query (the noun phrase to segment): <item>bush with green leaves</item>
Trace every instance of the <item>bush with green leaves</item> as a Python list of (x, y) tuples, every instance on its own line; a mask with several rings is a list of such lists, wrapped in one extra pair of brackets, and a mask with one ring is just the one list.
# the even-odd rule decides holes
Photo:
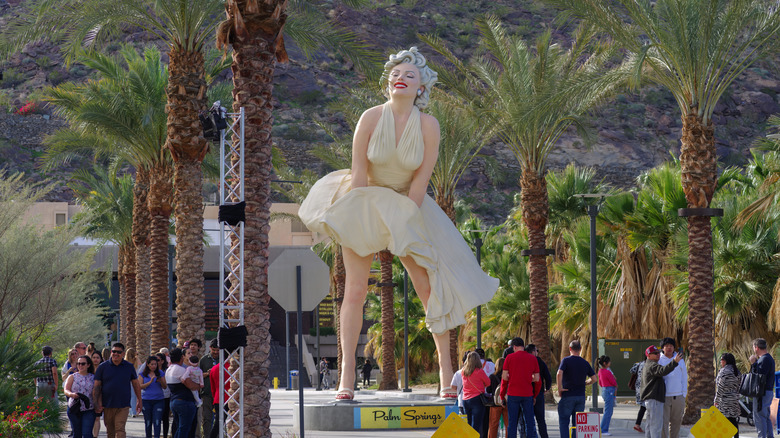
[(39, 373), (34, 364), (42, 356), (31, 344), (18, 338), (12, 331), (8, 331), (0, 337), (0, 355), (3, 359), (0, 363), (0, 437), (39, 437), (45, 432), (58, 432), (62, 430), (59, 420), (58, 406), (47, 399), (35, 400), (34, 379)]
[(45, 70), (51, 67), (51, 59), (47, 56), (41, 56), (35, 60), (35, 62), (38, 66), (40, 69)]
[(66, 76), (61, 70), (55, 69), (48, 73), (47, 76), (48, 81), (54, 86), (58, 85), (63, 82), (66, 78)]
[(8, 69), (3, 72), (3, 78), (0, 82), (0, 88), (10, 88), (20, 84), (25, 81), (25, 76), (21, 73), (14, 69)]
[(70, 244), (81, 234), (81, 223), (72, 223), (45, 232), (25, 219), (32, 205), (46, 195), (51, 188), (31, 184), (25, 181), (23, 174), (9, 175), (0, 169), (0, 197), (3, 207), (0, 212), (0, 272), (0, 336), (12, 331), (18, 340), (24, 340), (35, 343), (55, 341), (64, 347), (78, 341), (101, 340), (106, 332), (102, 319), (104, 309), (94, 302), (94, 296), (98, 289), (102, 273), (91, 270), (95, 249), (75, 248)]

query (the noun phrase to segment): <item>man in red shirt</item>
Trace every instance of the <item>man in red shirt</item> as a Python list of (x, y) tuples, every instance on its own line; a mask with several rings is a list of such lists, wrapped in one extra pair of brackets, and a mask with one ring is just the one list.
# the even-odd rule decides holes
[(507, 406), (508, 412), (508, 438), (516, 438), (519, 417), (521, 410), (525, 421), (527, 438), (537, 438), (533, 406), (535, 397), (539, 394), (541, 387), (539, 364), (535, 356), (524, 351), (524, 342), (522, 338), (517, 337), (511, 340), (511, 346), (514, 351), (506, 357), (503, 368), (501, 390), (500, 394), (502, 399)]
[[(210, 388), (211, 390), (214, 404), (212, 409), (215, 413), (215, 423), (212, 428), (210, 438), (215, 438), (222, 435), (220, 435), (220, 431), (219, 422), (216, 416), (219, 412), (220, 402), (220, 393), (219, 395), (220, 385), (219, 368), (222, 367), (223, 369), (225, 385), (224, 388), (224, 401), (227, 401), (229, 396), (228, 391), (230, 388), (229, 373), (227, 369), (228, 365), (227, 362), (223, 365), (218, 363), (212, 367), (209, 373)], [(227, 409), (225, 412), (225, 418), (227, 418)], [(224, 427), (228, 427), (226, 423)]]

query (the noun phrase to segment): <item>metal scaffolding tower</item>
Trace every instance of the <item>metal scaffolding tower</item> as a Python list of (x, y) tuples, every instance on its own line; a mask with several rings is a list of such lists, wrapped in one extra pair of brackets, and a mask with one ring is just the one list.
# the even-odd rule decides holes
[[(221, 220), (220, 259), (222, 263), (220, 277), (219, 328), (230, 328), (244, 325), (244, 222), (242, 221), (233, 226)], [(244, 125), (245, 115), (243, 106), (238, 113), (226, 113), (227, 127), (221, 131), (220, 146), (220, 206), (244, 201)], [(236, 361), (238, 368), (233, 372), (227, 371), (232, 388), (239, 388), (225, 400), (225, 391), (219, 390), (219, 426), (223, 436), (231, 438), (244, 436), (244, 347), (240, 347), (231, 352), (220, 348), (220, 364)], [(227, 373), (220, 372), (220, 388), (224, 388)], [(232, 414), (228, 411), (227, 407), (233, 407)]]

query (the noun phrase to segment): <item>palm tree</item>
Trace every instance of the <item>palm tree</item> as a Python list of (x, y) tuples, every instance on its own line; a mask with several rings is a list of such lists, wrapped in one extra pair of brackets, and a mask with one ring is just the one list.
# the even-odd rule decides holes
[(398, 389), (396, 375), (396, 358), (394, 352), (395, 348), (394, 305), (393, 266), (394, 255), (389, 250), (384, 250), (379, 253), (380, 271), (380, 276), (382, 284), (380, 288), (381, 304), (382, 352), (381, 358), (382, 380), (379, 386), (379, 390), (393, 390)]
[[(547, 156), (571, 125), (581, 126), (578, 116), (598, 103), (613, 90), (619, 77), (611, 71), (603, 72), (603, 66), (615, 53), (609, 45), (592, 43), (593, 30), (582, 26), (576, 31), (571, 49), (567, 50), (552, 42), (551, 32), (545, 32), (537, 39), (535, 48), (528, 47), (520, 37), (510, 36), (495, 17), (487, 17), (476, 22), (481, 34), (481, 44), (485, 46), (488, 56), (480, 56), (466, 64), (456, 58), (437, 37), (427, 36), (422, 38), (454, 66), (451, 70), (439, 68), (439, 77), (446, 87), (463, 100), (470, 103), (482, 123), (495, 126), (498, 136), (511, 150), (521, 166), (522, 174), (520, 181), (522, 205), (522, 218), (527, 228), (530, 252), (529, 267), (531, 286), (531, 338), (539, 347), (540, 357), (551, 364), (551, 357), (548, 314), (548, 282), (545, 229), (548, 221), (548, 204), (545, 177)], [(593, 54), (586, 55), (588, 49), (593, 49)], [(573, 89), (579, 92), (575, 99)]]
[[(467, 110), (467, 104), (457, 101), (452, 97), (442, 93), (438, 93), (435, 100), (429, 106), (427, 112), (439, 121), (441, 133), (441, 138), (438, 157), (430, 181), (430, 185), (437, 203), (455, 224), (455, 190), (460, 179), (492, 135), (492, 126), (483, 123)], [(488, 168), (492, 172), (495, 168), (494, 160), (487, 160)]]
[(83, 231), (85, 236), (113, 242), (117, 246), (118, 260), (117, 270), (120, 289), (120, 298), (129, 296), (128, 289), (134, 287), (134, 277), (125, 275), (127, 269), (131, 267), (135, 250), (133, 242), (134, 214), (134, 201), (133, 182), (130, 175), (118, 176), (100, 167), (95, 166), (91, 171), (81, 170), (73, 174), (74, 181), (68, 185), (73, 190), (77, 200), (86, 208), (73, 219), (78, 222), (84, 217), (86, 225)]
[[(679, 250), (679, 244), (685, 233), (685, 221), (677, 215), (677, 211), (686, 206), (685, 196), (680, 183), (680, 164), (675, 160), (652, 169), (640, 175), (638, 182), (640, 189), (633, 212), (626, 217), (628, 234), (626, 243), (633, 250), (645, 247), (649, 252), (649, 268), (644, 279), (642, 306), (639, 310), (643, 335), (650, 337), (671, 337), (683, 340), (685, 328), (675, 317), (675, 306), (670, 294), (676, 283), (667, 274), (672, 267), (671, 257)], [(632, 317), (637, 320), (637, 314)]]
[(615, 239), (616, 255), (615, 285), (611, 287), (606, 300), (610, 305), (604, 307), (605, 312), (599, 314), (599, 321), (604, 321), (604, 336), (620, 339), (630, 339), (642, 335), (642, 318), (636, 317), (643, 314), (643, 308), (645, 285), (649, 270), (650, 261), (648, 255), (650, 251), (646, 246), (632, 247), (628, 245), (629, 225), (629, 219), (636, 209), (633, 193), (623, 193), (606, 199), (600, 210), (599, 223), (604, 232), (604, 236), (611, 236)]
[(168, 270), (167, 253), (172, 191), (172, 164), (169, 153), (164, 148), (166, 134), (165, 95), (167, 72), (156, 49), (147, 49), (142, 57), (131, 47), (124, 47), (121, 52), (122, 61), (95, 52), (80, 55), (81, 62), (99, 72), (100, 80), (81, 86), (66, 84), (47, 90), (47, 100), (54, 104), (57, 112), (69, 121), (70, 127), (58, 132), (46, 139), (49, 149), (46, 156), (48, 162), (53, 163), (68, 159), (71, 154), (88, 151), (100, 156), (112, 157), (135, 168), (133, 241), (136, 251), (132, 260), (136, 259), (137, 293), (128, 293), (124, 300), (128, 316), (135, 316), (135, 324), (131, 324), (131, 318), (127, 318), (128, 336), (128, 343), (145, 354), (168, 345), (170, 337), (168, 331)]
[[(246, 323), (252, 326), (247, 342), (244, 383), (249, 392), (259, 392), (270, 386), (267, 373), (270, 318), (268, 308), (270, 297), (267, 290), (268, 246), (267, 224), (270, 218), (271, 197), (270, 192), (272, 147), (271, 130), (273, 122), (272, 106), (273, 76), (276, 62), (286, 62), (288, 58), (284, 42), (285, 34), (293, 38), (305, 54), (322, 45), (328, 45), (358, 66), (375, 57), (352, 34), (334, 25), (306, 1), (269, 0), (262, 2), (255, 0), (226, 0), (225, 7), (227, 18), (220, 25), (216, 35), (218, 48), (232, 47), (234, 112), (243, 107), (245, 112), (245, 195), (246, 204), (245, 239), (254, 243), (246, 247), (245, 285), (246, 314), (254, 316)], [(249, 398), (243, 408), (257, 413), (257, 420), (246, 429), (254, 436), (270, 436), (270, 397)], [(351, 0), (344, 3), (350, 6), (364, 4), (359, 0)]]
[[(780, 181), (780, 133), (780, 116), (771, 116), (768, 122), (768, 131), (773, 132), (757, 142), (757, 150), (753, 151), (753, 158), (748, 167), (749, 173), (753, 178), (753, 184), (757, 189), (757, 198), (741, 211), (735, 222), (735, 227), (744, 227), (757, 220), (777, 217), (776, 213), (779, 199), (777, 186)], [(780, 326), (780, 278), (774, 285), (773, 298), (768, 318), (769, 327), (775, 331)], [(759, 151), (768, 151), (760, 155)]]
[[(605, 296), (607, 291), (614, 287), (616, 251), (613, 239), (601, 237), (597, 240), (596, 253), (596, 260), (590, 260), (590, 228), (587, 216), (583, 216), (571, 224), (571, 229), (563, 237), (569, 250), (567, 260), (554, 263), (554, 268), (560, 280), (550, 289), (556, 296), (551, 313), (551, 325), (556, 333), (564, 340), (579, 338), (583, 346), (582, 356), (590, 357), (593, 348), (598, 348), (590, 342), (593, 328), (590, 323), (591, 305), (590, 267), (592, 262), (596, 264), (598, 282), (596, 286), (597, 294), (597, 314), (602, 314), (605, 307)], [(604, 326), (605, 318), (599, 318), (598, 332), (609, 337)]]
[(205, 305), (203, 291), (203, 260), (202, 227), (203, 221), (201, 164), (209, 148), (198, 119), (198, 112), (206, 108), (206, 89), (204, 44), (212, 35), (218, 23), (217, 13), (224, 4), (221, 0), (119, 0), (112, 3), (110, 15), (105, 12), (105, 3), (98, 0), (72, 1), (61, 2), (45, 0), (36, 5), (29, 14), (14, 21), (6, 31), (12, 35), (11, 42), (0, 47), (0, 53), (7, 54), (29, 42), (44, 39), (55, 41), (65, 40), (65, 49), (69, 59), (76, 55), (83, 45), (98, 45), (125, 28), (137, 27), (156, 35), (167, 45), (169, 58), (166, 113), (167, 117), (166, 148), (170, 151), (174, 164), (174, 198), (177, 239), (177, 298), (178, 338), (181, 343), (193, 337), (203, 338), (205, 327)]
[[(724, 217), (713, 224), (714, 290), (713, 296), (716, 326), (715, 337), (716, 351), (732, 351), (751, 354), (750, 347), (752, 339), (763, 337), (771, 344), (777, 341), (777, 335), (770, 329), (775, 322), (771, 316), (770, 307), (773, 303), (773, 288), (780, 272), (780, 263), (777, 258), (780, 248), (777, 238), (780, 225), (776, 217), (757, 218), (740, 227), (734, 226), (741, 211), (762, 195), (753, 186), (736, 183), (718, 187), (713, 200), (724, 207)], [(687, 254), (682, 252), (671, 260), (677, 269), (669, 273), (679, 283), (672, 292), (674, 300), (678, 304), (676, 316), (681, 320), (687, 318), (689, 310), (688, 302), (689, 284), (685, 271)], [(732, 168), (724, 171), (724, 175), (737, 170)]]
[(720, 98), (737, 77), (763, 55), (778, 46), (780, 27), (780, 10), (764, 1), (752, 0), (671, 0), (645, 1), (623, 0), (607, 3), (598, 0), (552, 1), (575, 16), (595, 25), (607, 33), (629, 53), (634, 67), (634, 86), (642, 79), (661, 85), (671, 92), (679, 106), (683, 124), (681, 142), (682, 183), (688, 208), (694, 209), (688, 217), (690, 310), (688, 320), (691, 342), (690, 370), (690, 395), (687, 399), (685, 422), (692, 422), (700, 416), (700, 408), (708, 407), (714, 394), (712, 357), (714, 353), (713, 322), (713, 274), (711, 221), (707, 214), (715, 189), (717, 175), (714, 130), (711, 117)]

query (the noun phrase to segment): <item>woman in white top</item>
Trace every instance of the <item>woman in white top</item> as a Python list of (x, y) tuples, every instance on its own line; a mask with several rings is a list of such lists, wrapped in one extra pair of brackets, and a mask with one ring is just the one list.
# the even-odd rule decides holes
[(93, 438), (92, 432), (95, 421), (95, 413), (92, 397), (94, 386), (94, 367), (91, 358), (86, 355), (77, 357), (75, 367), (77, 371), (69, 375), (64, 384), (64, 393), (68, 400), (68, 406), (67, 415), (69, 419), (74, 438)]
[(165, 379), (171, 392), (171, 410), (174, 414), (174, 423), (173, 438), (187, 438), (197, 411), (192, 391), (200, 388), (198, 384), (187, 378), (182, 379), (185, 373), (186, 369), (183, 365), (184, 357), (184, 352), (180, 349), (176, 348), (170, 352), (171, 364), (166, 371), (165, 375)]

